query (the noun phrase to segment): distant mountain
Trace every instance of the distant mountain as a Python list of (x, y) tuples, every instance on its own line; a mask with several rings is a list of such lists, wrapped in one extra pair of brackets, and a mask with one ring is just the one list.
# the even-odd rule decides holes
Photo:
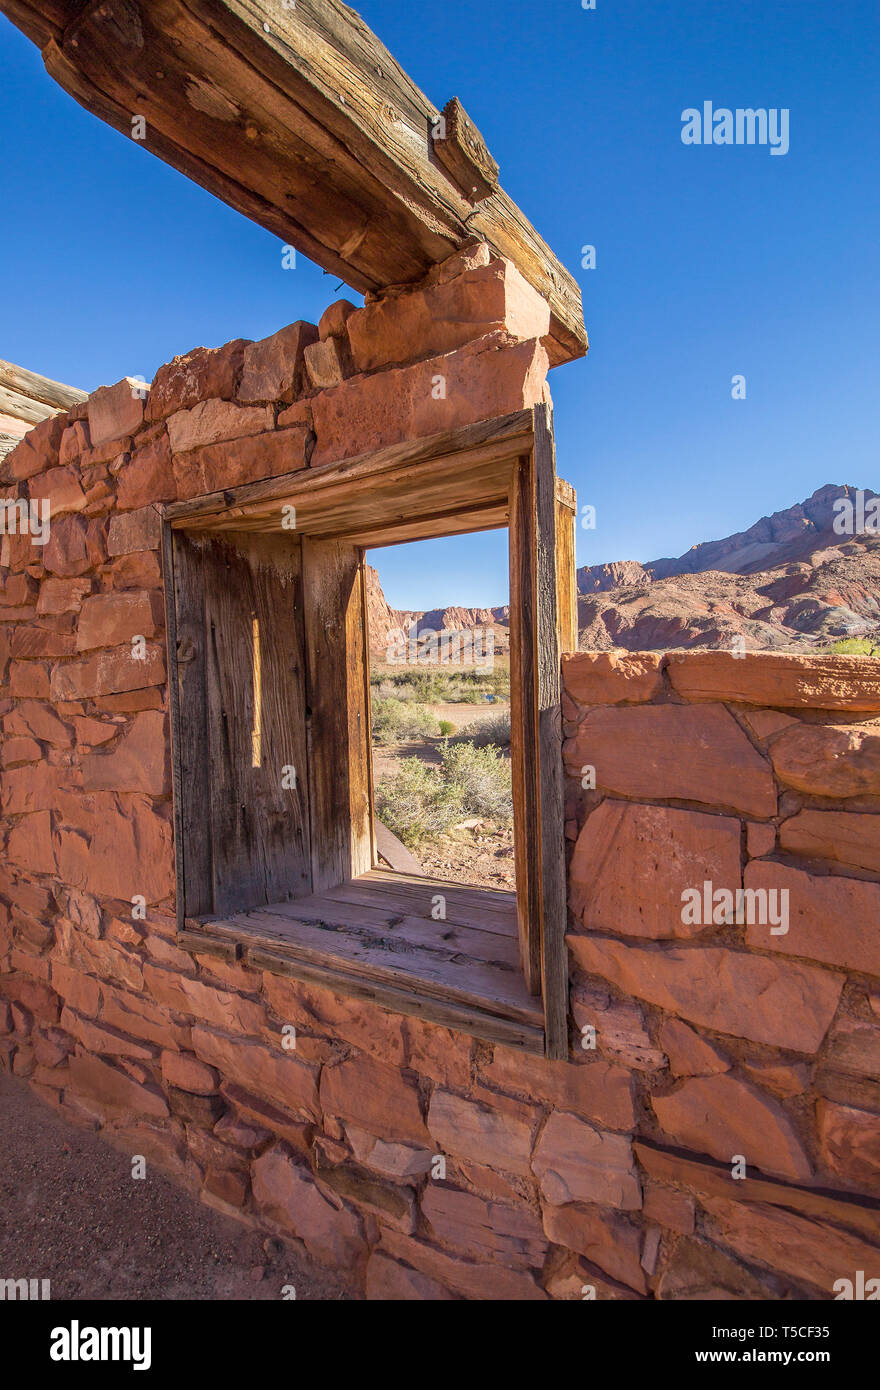
[(385, 598), (378, 572), (374, 567), (366, 565), (366, 589), (370, 648), (375, 658), (382, 659), (388, 648), (391, 634), (404, 630), (407, 634), (414, 623), (416, 633), (434, 632), (438, 634), (445, 632), (471, 633), (475, 628), (493, 632), (494, 649), (499, 655), (509, 652), (509, 607), (485, 608), (466, 608), (454, 606), (425, 611), (392, 609)]
[[(749, 529), (718, 541), (699, 544), (677, 559), (662, 559), (644, 564), (628, 561), (585, 567), (578, 572), (580, 649), (623, 648), (634, 650), (728, 646), (734, 637), (743, 636), (747, 649), (800, 649), (847, 637), (880, 635), (880, 531), (838, 535), (834, 530), (835, 504), (846, 497), (857, 512), (859, 491), (850, 485), (825, 485), (801, 503), (762, 519)], [(866, 490), (860, 493), (863, 509), (879, 494)]]
[[(763, 518), (743, 533), (696, 545), (683, 556), (647, 562), (619, 561), (578, 570), (580, 650), (640, 650), (730, 646), (734, 638), (743, 637), (747, 650), (805, 649), (847, 637), (880, 636), (880, 531), (838, 535), (833, 529), (841, 498), (865, 510), (878, 493), (829, 483), (801, 503)], [(367, 566), (367, 594), (371, 650), (379, 660), (387, 649), (388, 633), (416, 622), (418, 632), (492, 628), (497, 652), (509, 651), (509, 608), (469, 609), (453, 606), (424, 612), (392, 610), (385, 599), (377, 571)]]

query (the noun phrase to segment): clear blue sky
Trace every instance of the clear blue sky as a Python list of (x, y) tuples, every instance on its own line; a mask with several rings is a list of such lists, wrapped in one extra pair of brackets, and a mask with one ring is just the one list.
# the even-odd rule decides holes
[[(598, 529), (579, 533), (579, 563), (679, 554), (694, 543), (731, 533), (833, 481), (878, 488), (878, 203), (880, 199), (880, 11), (875, 0), (599, 0), (592, 12), (572, 0), (446, 0), (441, 4), (362, 0), (358, 9), (438, 107), (456, 93), (480, 127), (501, 168), (502, 182), (582, 285), (592, 348), (587, 360), (553, 371), (559, 470), (598, 511)], [(302, 259), (293, 273), (281, 270), (280, 243), (81, 109), (45, 76), (37, 51), (0, 16), (0, 109), (4, 202), (0, 236), (0, 356), (88, 390), (129, 373), (147, 377), (175, 353), (241, 336), (260, 338), (297, 317), (316, 319), (339, 283)], [(392, 603), (408, 607), (502, 602), (507, 596), (504, 534), (432, 545), (416, 564), (403, 550), (383, 556), (382, 572)], [(783, 158), (759, 147), (685, 147), (681, 141), (681, 112), (708, 99), (717, 107), (788, 107), (791, 148)], [(746, 376), (747, 400), (731, 401), (731, 377)], [(597, 246), (597, 269), (581, 269), (581, 246)]]

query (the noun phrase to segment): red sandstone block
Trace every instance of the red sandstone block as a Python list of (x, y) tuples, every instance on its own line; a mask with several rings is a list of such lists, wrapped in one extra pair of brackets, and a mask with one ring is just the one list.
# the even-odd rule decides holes
[(757, 924), (746, 926), (746, 943), (754, 948), (775, 951), (880, 976), (880, 935), (876, 926), (880, 920), (880, 885), (839, 875), (816, 876), (771, 861), (753, 861), (746, 868), (744, 879), (746, 890), (788, 892), (788, 932), (774, 936), (769, 926)]
[(332, 388), (341, 384), (347, 376), (345, 351), (340, 340), (336, 338), (327, 338), (326, 340), (313, 343), (306, 347), (304, 355), (306, 372), (311, 386), (318, 391)]
[(644, 1214), (646, 1219), (656, 1222), (663, 1227), (684, 1235), (692, 1234), (695, 1228), (695, 1204), (693, 1198), (674, 1189), (649, 1181), (645, 1186), (644, 1197)]
[(87, 422), (83, 420), (75, 420), (62, 431), (59, 449), (59, 463), (63, 466), (78, 463), (81, 455), (90, 448), (90, 441)]
[(567, 770), (578, 779), (585, 764), (595, 768), (597, 790), (644, 800), (676, 799), (721, 807), (757, 817), (770, 817), (777, 813), (777, 795), (769, 762), (756, 750), (730, 713), (721, 705), (691, 707), (667, 703), (663, 705), (591, 709), (580, 722), (576, 736), (565, 744), (564, 754)]
[(157, 1048), (119, 1034), (103, 1025), (81, 1017), (69, 1008), (64, 1008), (61, 1017), (61, 1026), (70, 1034), (89, 1052), (120, 1059), (138, 1060), (148, 1062), (157, 1056)]
[(29, 478), (44, 470), (57, 465), (61, 438), (69, 417), (64, 414), (56, 414), (42, 421), (27, 432), (21, 442), (7, 454), (0, 464), (0, 483), (17, 481)]
[(188, 410), (181, 411), (167, 418), (167, 428), (172, 454), (181, 454), (203, 446), (264, 433), (274, 428), (274, 414), (269, 406), (243, 406), (230, 401), (205, 400)]
[[(174, 871), (169, 808), (156, 809), (146, 797), (135, 795), (120, 797), (108, 792), (82, 793), (80, 800), (83, 829), (61, 828), (56, 835), (58, 873), (68, 884), (84, 888), (101, 897), (131, 901), (136, 894), (144, 896), (148, 904), (160, 902), (169, 896), (174, 886)], [(65, 816), (72, 808), (72, 803), (59, 798), (59, 804), (65, 806)]]
[(729, 1074), (690, 1078), (669, 1094), (650, 1098), (653, 1108), (670, 1141), (678, 1146), (708, 1154), (724, 1163), (730, 1163), (736, 1154), (745, 1157), (749, 1169), (803, 1183), (810, 1183), (812, 1173), (806, 1151), (782, 1108), (750, 1085)]
[(344, 1041), (384, 1062), (400, 1066), (404, 1064), (403, 1020), (398, 1016), (369, 1004), (335, 995), (330, 991), (311, 987), (284, 977), (265, 973), (262, 978), (263, 990), (269, 1006), (281, 1022), (323, 1033), (332, 1039)]
[(839, 1105), (821, 1098), (817, 1105), (817, 1120), (822, 1157), (829, 1169), (845, 1181), (867, 1193), (876, 1194), (880, 1191), (880, 1115), (847, 1105)]
[(776, 825), (766, 825), (750, 822), (747, 826), (747, 850), (750, 858), (760, 858), (772, 854), (775, 849), (776, 841)]
[(216, 1092), (219, 1081), (219, 1075), (216, 1070), (201, 1063), (194, 1057), (184, 1053), (164, 1051), (161, 1057), (162, 1074), (167, 1083), (176, 1088), (199, 1095), (210, 1095)]
[(59, 780), (59, 769), (46, 763), (31, 767), (11, 768), (5, 772), (0, 797), (4, 814), (13, 815), (53, 809)]
[(512, 347), (491, 337), (431, 360), (368, 377), (354, 377), (334, 389), (322, 392), (312, 400), (317, 443), (311, 462), (313, 467), (376, 450), (392, 444), (461, 427), (538, 404), (544, 399), (549, 358), (540, 343), (532, 340)]
[(233, 400), (242, 368), (245, 350), (250, 340), (236, 339), (217, 349), (196, 348), (184, 355), (177, 356), (158, 370), (152, 384), (146, 410), (147, 421), (157, 421), (183, 409), (191, 408), (201, 401), (214, 398)]
[(662, 689), (662, 656), (657, 653), (580, 652), (562, 655), (562, 676), (565, 693), (576, 707), (588, 705), (615, 705), (646, 702), (655, 699)]
[(570, 935), (566, 938), (578, 969), (604, 977), (622, 991), (714, 1031), (810, 1054), (818, 1049), (838, 1008), (844, 976), (827, 970), (720, 947), (685, 947), (633, 946), (607, 938)]
[(548, 1238), (537, 1216), (526, 1205), (510, 1206), (485, 1200), (477, 1195), (430, 1180), (423, 1195), (421, 1209), (430, 1229), (430, 1237), (438, 1244), (470, 1258), (496, 1260), (505, 1267), (541, 1269), (548, 1249)]
[(368, 1261), (366, 1275), (366, 1301), (451, 1301), (455, 1297), (448, 1289), (437, 1281), (375, 1251)]
[(536, 1107), (494, 1099), (491, 1107), (475, 1103), (437, 1088), (433, 1093), (428, 1114), (428, 1128), (431, 1135), (445, 1153), (507, 1172), (525, 1176), (529, 1175), (532, 1140), (540, 1113)]
[(311, 1172), (297, 1164), (283, 1148), (278, 1145), (254, 1161), (251, 1172), (254, 1201), (263, 1216), (272, 1220), (303, 1241), (310, 1254), (334, 1267), (350, 1269), (366, 1254), (360, 1223), (344, 1206), (337, 1210), (319, 1191)]
[(575, 1063), (564, 1061), (550, 1062), (523, 1054), (512, 1049), (496, 1046), (492, 1062), (481, 1068), (482, 1079), (488, 1084), (517, 1092), (524, 1097), (589, 1118), (613, 1129), (631, 1129), (635, 1123), (630, 1073), (624, 1068), (600, 1060)]
[(75, 1054), (70, 1060), (71, 1087), (75, 1093), (97, 1103), (106, 1110), (126, 1116), (152, 1115), (161, 1118), (168, 1116), (169, 1110), (164, 1098), (155, 1089), (139, 1084), (122, 1070), (105, 1062), (101, 1058)]
[(133, 511), (115, 515), (110, 520), (107, 542), (108, 555), (113, 556), (127, 555), (133, 552), (157, 549), (161, 542), (161, 516), (154, 505), (147, 505)]
[(66, 515), (52, 523), (49, 539), (41, 551), (41, 559), (46, 570), (51, 574), (66, 578), (74, 578), (84, 575), (92, 566), (87, 544), (87, 523), (81, 516)]
[(770, 746), (770, 754), (776, 775), (783, 784), (814, 796), (845, 798), (880, 795), (880, 729), (876, 724), (840, 725), (807, 724), (798, 722), (775, 738)]
[(11, 695), (17, 698), (48, 698), (50, 692), (49, 679), (49, 668), (46, 663), (31, 661), (12, 661), (10, 665), (9, 682)]
[(785, 852), (810, 858), (824, 859), (880, 873), (880, 815), (838, 811), (824, 811), (805, 809), (798, 814), (782, 822), (780, 829), (780, 847)]
[(555, 1206), (547, 1204), (543, 1208), (543, 1228), (551, 1243), (582, 1255), (612, 1278), (642, 1294), (648, 1292), (645, 1274), (641, 1266), (641, 1231), (624, 1217), (604, 1210), (597, 1205), (581, 1206), (575, 1205)]
[(259, 1043), (237, 1037), (227, 1037), (197, 1024), (193, 1029), (193, 1048), (199, 1059), (218, 1070), (228, 1080), (253, 1092), (301, 1119), (313, 1122), (319, 1115), (317, 1080), (319, 1068), (297, 1058), (294, 1053), (271, 1050)]
[(475, 1262), (447, 1254), (416, 1238), (386, 1228), (382, 1231), (379, 1253), (385, 1253), (396, 1262), (410, 1266), (428, 1279), (444, 1286), (462, 1298), (479, 1301), (542, 1301), (546, 1295), (531, 1273), (522, 1270), (508, 1269), (497, 1262)]
[[(189, 1025), (178, 1020), (177, 1016), (146, 998), (135, 995), (104, 985), (102, 989), (103, 1002), (102, 1020), (107, 1024), (129, 1034), (146, 1039), (167, 1049), (174, 1047), (187, 1050), (191, 1044), (191, 1031)], [(83, 1008), (70, 998), (77, 1008)], [(57, 973), (58, 967), (57, 962), (53, 968)]]
[(257, 1035), (265, 1023), (265, 1012), (262, 1005), (236, 994), (215, 989), (195, 979), (146, 962), (143, 968), (146, 986), (152, 998), (182, 1014), (193, 1015), (212, 1025), (238, 1035)]
[(6, 848), (7, 861), (29, 871), (40, 873), (56, 873), (55, 853), (52, 840), (51, 817), (49, 811), (45, 811), (23, 816), (11, 827)]
[(45, 1025), (56, 1025), (60, 1016), (61, 1002), (55, 991), (45, 982), (33, 979), (23, 973), (5, 974), (2, 982), (4, 995), (9, 999), (15, 1001), (29, 1011), (38, 1022)]
[(162, 595), (154, 591), (130, 591), (97, 595), (84, 599), (77, 629), (76, 647), (79, 652), (122, 644), (137, 636), (152, 637), (164, 629), (164, 615)]
[(144, 393), (150, 389), (133, 379), (126, 378), (111, 386), (101, 387), (90, 396), (88, 402), (88, 417), (90, 441), (92, 448), (132, 435), (141, 428), (144, 418)]
[(249, 344), (244, 352), (243, 369), (237, 397), (242, 403), (271, 402), (293, 402), (302, 391), (303, 379), (304, 350), (318, 338), (318, 329), (310, 323), (299, 321), (285, 327), (264, 340)]
[(320, 1096), (322, 1109), (326, 1114), (351, 1123), (382, 1138), (420, 1143), (427, 1141), (428, 1133), (422, 1116), (417, 1088), (397, 1068), (380, 1063), (367, 1056), (352, 1057), (336, 1066), (325, 1067), (321, 1077)]
[(675, 1077), (717, 1074), (730, 1070), (730, 1063), (720, 1050), (695, 1031), (677, 1019), (666, 1019), (660, 1028), (658, 1040), (669, 1060), (670, 1070)]
[(407, 1066), (447, 1088), (467, 1089), (470, 1084), (472, 1043), (470, 1038), (448, 1029), (429, 1024), (415, 1018), (405, 1018), (403, 1022), (403, 1030), (406, 1041)]
[(785, 1274), (799, 1283), (814, 1287), (828, 1298), (832, 1297), (836, 1281), (843, 1277), (853, 1277), (856, 1271), (876, 1269), (877, 1249), (858, 1237), (820, 1220), (813, 1220), (764, 1203), (748, 1203), (716, 1197), (700, 1197), (700, 1204), (705, 1209), (704, 1228), (708, 1238), (721, 1244), (747, 1263)]
[(162, 576), (157, 553), (149, 551), (135, 551), (118, 558), (104, 567), (103, 574), (103, 582), (115, 590), (131, 588), (142, 589), (162, 589)]
[(101, 1005), (101, 991), (97, 981), (55, 958), (52, 963), (51, 974), (52, 986), (70, 1008), (74, 1009), (81, 1015), (96, 1016)]
[(74, 513), (82, 511), (87, 504), (86, 496), (74, 469), (67, 467), (59, 467), (48, 470), (31, 481), (29, 487), (29, 496), (32, 502), (48, 503), (51, 525), (55, 525), (55, 518), (64, 513)]
[(740, 821), (727, 817), (608, 799), (588, 816), (571, 858), (569, 899), (571, 910), (592, 931), (610, 931), (630, 937), (687, 938), (700, 935), (712, 923), (682, 921), (684, 893), (694, 888), (702, 892), (706, 880), (733, 893), (741, 887)]
[(349, 317), (347, 327), (356, 370), (363, 371), (451, 352), (491, 333), (503, 332), (516, 341), (540, 339), (549, 334), (550, 316), (548, 303), (530, 287), (510, 261), (495, 258), (486, 264), (474, 265), (448, 278), (402, 294), (376, 299)]
[(630, 1140), (623, 1136), (596, 1129), (570, 1114), (555, 1111), (550, 1116), (537, 1142), (531, 1167), (539, 1180), (544, 1199), (553, 1206), (560, 1206), (572, 1202), (594, 1202), (624, 1210), (638, 1210), (641, 1206), (641, 1191)]
[(68, 725), (62, 722), (49, 705), (39, 701), (21, 701), (8, 719), (5, 730), (6, 735), (31, 735), (41, 742), (61, 747), (69, 746), (71, 742), (71, 734)]
[(117, 475), (117, 506), (121, 512), (137, 509), (153, 503), (174, 500), (177, 495), (176, 481), (173, 473), (171, 450), (167, 432), (163, 429), (160, 433), (133, 452), (130, 458), (120, 469)]
[(858, 656), (824, 656), (766, 652), (749, 654), (742, 659), (724, 651), (703, 651), (688, 653), (670, 653), (666, 670), (673, 687), (683, 698), (693, 700), (722, 700), (761, 706), (880, 712), (880, 677), (874, 658)]
[(103, 649), (81, 660), (56, 665), (52, 672), (50, 689), (52, 702), (92, 698), (118, 692), (129, 692), (163, 684), (165, 680), (165, 660), (161, 645), (155, 642), (147, 642), (144, 658), (137, 655), (139, 648), (131, 644)]
[[(174, 468), (179, 496), (182, 500), (295, 471), (307, 465), (307, 447), (311, 445), (310, 433), (304, 425), (259, 434), (235, 441), (210, 445), (189, 453), (175, 455)], [(282, 521), (279, 507), (279, 526)]]

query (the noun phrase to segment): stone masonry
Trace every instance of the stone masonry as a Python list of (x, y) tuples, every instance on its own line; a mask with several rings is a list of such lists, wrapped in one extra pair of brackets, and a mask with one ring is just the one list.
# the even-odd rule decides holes
[[(546, 399), (548, 308), (512, 267), (477, 244), (437, 268), (423, 285), (328, 309), (318, 326), (297, 322), (262, 342), (196, 350), (163, 366), (149, 389), (125, 380), (32, 429), (2, 463), (2, 497), (51, 504), (50, 538), (6, 533), (0, 554), (0, 846), (0, 1060), (72, 1121), (100, 1129), (110, 1143), (154, 1162), (215, 1208), (298, 1242), (373, 1299), (512, 1299), (832, 1298), (835, 1279), (880, 1276), (880, 682), (868, 659), (578, 654), (564, 658), (567, 820), (558, 830), (570, 842), (571, 1058), (554, 1064), (210, 955), (192, 956), (176, 944), (163, 581), (159, 545), (162, 504), (316, 465), (521, 409)], [(789, 891), (789, 931), (714, 916), (714, 890)], [(699, 889), (697, 908), (683, 914), (682, 893)], [(296, 1050), (281, 1045), (285, 1025), (296, 1027)]]

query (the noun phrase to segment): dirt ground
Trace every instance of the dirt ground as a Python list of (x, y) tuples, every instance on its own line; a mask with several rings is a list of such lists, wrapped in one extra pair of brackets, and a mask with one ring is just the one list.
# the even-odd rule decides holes
[(94, 1133), (71, 1126), (33, 1094), (23, 1080), (0, 1073), (0, 1278), (50, 1279), (52, 1300), (281, 1300), (283, 1286), (294, 1286), (296, 1299), (340, 1301), (350, 1296), (336, 1278), (300, 1258), (293, 1248), (207, 1208), (148, 1164), (145, 1180), (132, 1180), (130, 1157), (110, 1147)]

